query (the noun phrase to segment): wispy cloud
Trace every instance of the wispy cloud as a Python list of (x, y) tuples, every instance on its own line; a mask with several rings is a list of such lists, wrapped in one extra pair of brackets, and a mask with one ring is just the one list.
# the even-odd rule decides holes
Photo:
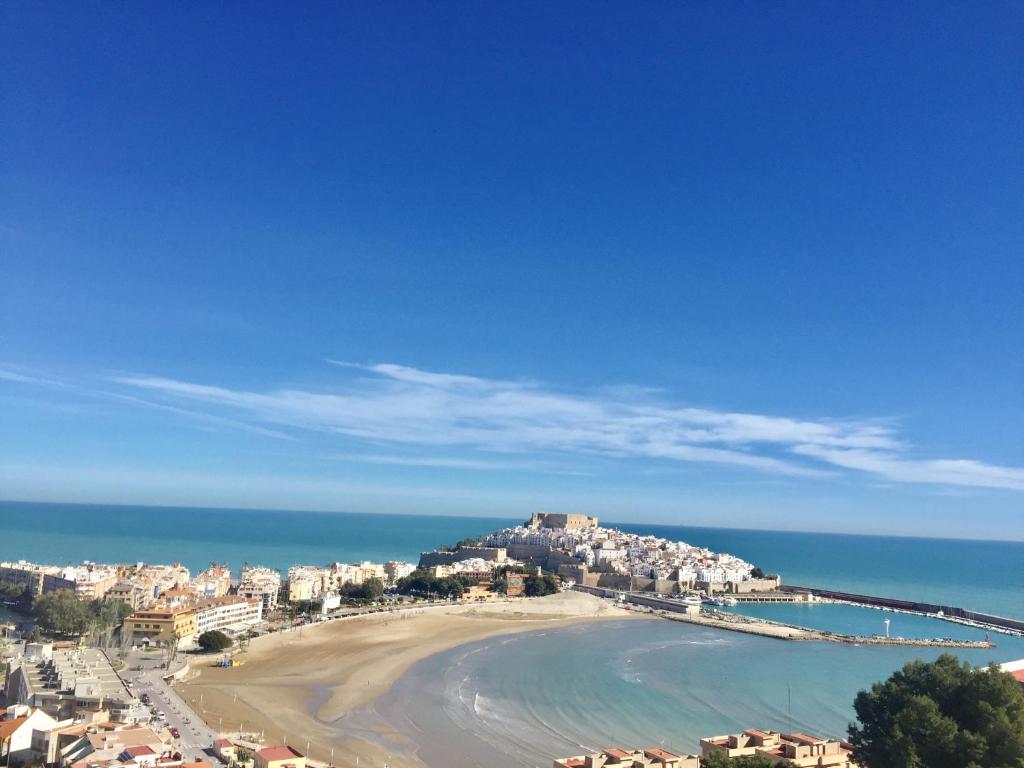
[(586, 476), (590, 473), (551, 467), (541, 463), (521, 461), (478, 459), (444, 456), (414, 456), (382, 454), (346, 453), (334, 455), (334, 458), (345, 461), (384, 465), (466, 470), (483, 471), (521, 471), (560, 475)]
[(870, 473), (895, 482), (914, 483), (933, 483), (959, 486), (1001, 488), (1024, 490), (1024, 468), (1020, 468), (992, 465), (969, 459), (912, 459), (887, 451), (875, 451), (859, 449), (837, 449), (812, 445), (800, 445), (793, 448), (795, 453), (816, 458), (840, 467)]
[[(357, 372), (334, 390), (285, 389), (250, 391), (144, 375), (118, 376), (111, 383), (232, 418), (267, 427), (335, 433), (380, 444), (528, 455), (554, 453), (725, 465), (793, 477), (823, 477), (841, 470), (853, 470), (893, 482), (938, 484), (1024, 490), (1024, 469), (994, 465), (968, 459), (918, 459), (891, 421), (875, 419), (811, 419), (678, 407), (653, 390), (633, 388), (582, 394), (561, 392), (536, 382), (497, 380), (459, 374), (431, 372), (394, 364), (360, 365), (330, 361)], [(459, 459), (465, 469), (481, 468), (487, 460)]]

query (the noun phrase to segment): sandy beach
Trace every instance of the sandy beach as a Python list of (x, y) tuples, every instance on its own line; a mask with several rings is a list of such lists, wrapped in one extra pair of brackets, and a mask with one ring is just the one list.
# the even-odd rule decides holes
[(416, 662), (450, 648), (490, 637), (583, 621), (627, 618), (633, 614), (590, 595), (568, 592), (550, 596), (488, 604), (441, 606), (370, 615), (334, 621), (257, 639), (239, 659), (244, 659), (244, 666), (227, 669), (196, 665), (194, 674), (177, 688), (213, 728), (227, 732), (264, 732), (267, 744), (286, 742), (304, 751), (308, 740), (312, 759), (327, 762), (333, 749), (335, 765), (355, 765), (357, 755), (367, 765), (402, 755), (405, 764), (419, 764), (399, 735), (382, 728), (349, 732), (338, 721), (375, 701)]

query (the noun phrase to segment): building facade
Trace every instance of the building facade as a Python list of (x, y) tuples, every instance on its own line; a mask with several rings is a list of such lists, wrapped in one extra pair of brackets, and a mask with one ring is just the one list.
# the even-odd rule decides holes
[(199, 601), (195, 609), (196, 632), (197, 636), (209, 631), (223, 631), (229, 634), (238, 634), (259, 624), (262, 620), (262, 611), (263, 605), (261, 600), (236, 595), (211, 598)]
[(157, 606), (135, 612), (125, 620), (122, 631), (128, 632), (133, 643), (142, 642), (164, 645), (176, 637), (180, 645), (187, 646), (193, 642), (197, 634), (196, 612), (194, 608), (186, 606), (171, 607), (165, 606)]

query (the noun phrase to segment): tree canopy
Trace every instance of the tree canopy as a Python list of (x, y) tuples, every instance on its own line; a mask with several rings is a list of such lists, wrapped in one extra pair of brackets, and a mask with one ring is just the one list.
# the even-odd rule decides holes
[(762, 756), (743, 756), (731, 758), (727, 757), (724, 752), (713, 752), (703, 759), (703, 764), (704, 768), (776, 768), (778, 762)]
[(530, 597), (541, 596), (556, 593), (559, 589), (559, 582), (553, 575), (530, 573), (521, 566), (504, 566), (497, 571), (491, 590), (503, 594), (507, 593), (508, 573), (520, 573), (524, 575), (523, 584), (525, 595)]
[(28, 588), (26, 584), (15, 582), (0, 582), (0, 602), (17, 601), (24, 595)]
[(40, 629), (45, 633), (52, 635), (75, 636), (93, 632), (107, 639), (116, 627), (132, 612), (131, 608), (122, 602), (101, 600), (85, 601), (78, 597), (73, 590), (59, 589), (39, 596), (34, 602), (32, 608), (32, 615)]
[(961, 766), (965, 768), (1018, 768), (1024, 765), (1024, 693), (1020, 684), (1010, 675), (995, 667), (975, 668), (949, 654), (944, 654), (933, 662), (913, 661), (888, 679), (857, 695), (854, 705), (858, 721), (848, 729), (855, 760), (864, 768), (934, 768), (938, 766)]
[(530, 597), (547, 595), (556, 593), (559, 589), (558, 582), (551, 574), (546, 574), (538, 575), (534, 574), (527, 577), (524, 582), (524, 589), (525, 595)]
[(417, 570), (397, 582), (396, 588), (399, 593), (404, 595), (431, 596), (460, 599), (465, 591), (466, 583), (458, 577), (436, 577), (424, 570)]
[(357, 585), (350, 582), (342, 586), (341, 590), (341, 594), (345, 597), (353, 599), (376, 600), (382, 596), (384, 591), (384, 584), (379, 578), (371, 577)]
[(210, 630), (200, 634), (197, 641), (199, 646), (205, 650), (210, 651), (222, 651), (230, 648), (233, 644), (231, 638), (224, 633), (218, 630)]
[(72, 589), (58, 589), (40, 596), (33, 603), (32, 614), (43, 633), (68, 636), (85, 634), (91, 628), (93, 617), (89, 603), (80, 599)]

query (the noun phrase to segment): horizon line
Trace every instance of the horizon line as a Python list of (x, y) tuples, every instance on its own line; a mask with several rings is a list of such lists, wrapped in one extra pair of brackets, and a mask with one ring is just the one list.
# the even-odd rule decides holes
[[(482, 514), (448, 514), (409, 512), (365, 512), (337, 509), (333, 510), (325, 509), (209, 506), (193, 504), (138, 504), (119, 502), (89, 502), (22, 499), (0, 499), (0, 505), (11, 504), (63, 505), (71, 506), (200, 510), (210, 510), (228, 512), (263, 512), (309, 514), (367, 515), (385, 517), (391, 516), (432, 517), (451, 519), (486, 519), (503, 520), (516, 519), (509, 516)], [(643, 521), (629, 522), (608, 520), (604, 527), (647, 525), (652, 526), (767, 533), (800, 534), (809, 534), (833, 536), (859, 536), (877, 538), (894, 538), (918, 540), (965, 541), (1024, 544), (1024, 539), (1010, 538), (999, 539), (965, 536), (927, 536), (893, 533), (875, 533), (844, 530), (813, 530), (786, 528), (768, 528), (690, 524)]]

